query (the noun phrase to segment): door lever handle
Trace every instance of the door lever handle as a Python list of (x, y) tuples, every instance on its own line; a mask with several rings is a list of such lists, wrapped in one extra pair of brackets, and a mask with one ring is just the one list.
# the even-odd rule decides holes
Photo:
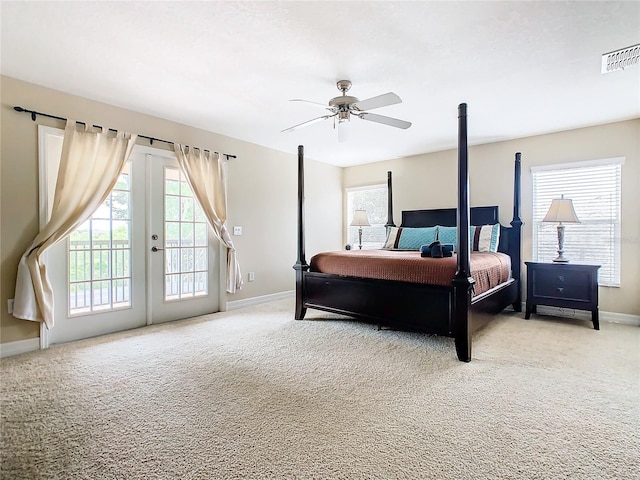
[(159, 248), (155, 246), (154, 245), (151, 249), (152, 252), (155, 252), (160, 251), (165, 249), (163, 248)]

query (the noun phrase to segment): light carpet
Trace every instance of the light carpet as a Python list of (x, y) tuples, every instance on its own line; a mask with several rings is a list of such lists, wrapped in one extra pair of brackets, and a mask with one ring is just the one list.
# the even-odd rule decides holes
[(115, 334), (1, 360), (1, 479), (564, 479), (638, 479), (640, 471), (640, 328), (606, 323), (597, 332), (587, 322), (536, 317), (525, 322), (521, 314), (501, 314), (475, 337), (472, 363), (458, 362), (452, 339), (421, 334), (391, 331), (309, 310), (307, 321), (294, 321), (292, 299), (249, 308)]

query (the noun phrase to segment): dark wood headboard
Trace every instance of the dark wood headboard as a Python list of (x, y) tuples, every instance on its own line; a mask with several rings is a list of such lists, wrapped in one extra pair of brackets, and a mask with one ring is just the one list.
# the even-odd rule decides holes
[[(446, 209), (413, 210), (402, 212), (402, 227), (420, 227), (440, 225), (445, 226), (457, 226), (457, 208), (448, 208)], [(470, 207), (470, 225), (492, 225), (499, 222), (498, 206), (487, 206), (483, 207)]]

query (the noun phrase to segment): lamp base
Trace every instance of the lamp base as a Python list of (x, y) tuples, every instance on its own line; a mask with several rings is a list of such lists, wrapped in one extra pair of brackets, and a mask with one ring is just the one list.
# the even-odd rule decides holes
[(555, 263), (567, 263), (570, 261), (564, 257), (563, 252), (564, 254), (564, 236), (565, 226), (561, 223), (557, 226), (558, 246), (558, 251), (557, 249), (558, 256), (552, 261)]

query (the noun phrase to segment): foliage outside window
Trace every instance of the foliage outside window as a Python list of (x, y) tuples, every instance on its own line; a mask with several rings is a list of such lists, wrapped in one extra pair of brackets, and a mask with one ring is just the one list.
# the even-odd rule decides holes
[(386, 230), (385, 226), (387, 219), (387, 185), (375, 185), (352, 188), (347, 188), (347, 241), (353, 248), (357, 249), (359, 244), (358, 233), (358, 227), (354, 227), (350, 226), (355, 210), (364, 209), (367, 213), (371, 226), (362, 227), (362, 249), (374, 249), (381, 248), (384, 244), (386, 237)]
[(620, 286), (620, 227), (621, 193), (621, 171), (624, 158), (614, 158), (601, 160), (535, 167), (532, 168), (533, 188), (533, 260), (543, 262), (550, 262), (558, 255), (557, 223), (542, 223), (553, 198), (565, 197), (572, 200), (580, 224), (565, 224), (564, 255), (572, 262), (577, 262), (601, 265), (599, 272), (599, 285)]

